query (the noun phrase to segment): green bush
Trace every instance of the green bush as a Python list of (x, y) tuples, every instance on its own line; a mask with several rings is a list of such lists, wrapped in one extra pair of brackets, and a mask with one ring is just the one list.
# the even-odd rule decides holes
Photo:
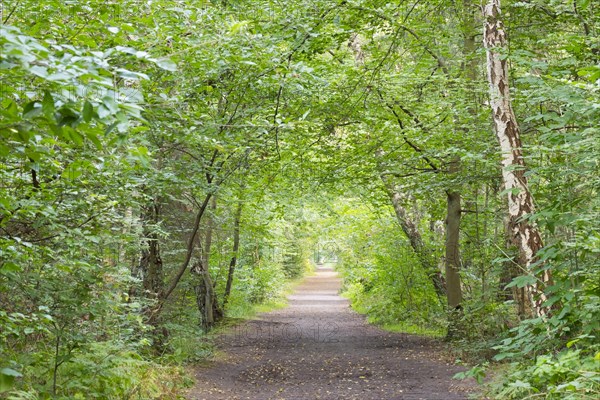
[(181, 391), (189, 382), (181, 368), (173, 366), (162, 365), (145, 359), (137, 352), (133, 350), (127, 350), (123, 343), (107, 342), (96, 342), (72, 352), (71, 357), (63, 363), (59, 371), (55, 395), (52, 381), (40, 381), (38, 377), (48, 375), (43, 364), (34, 365), (23, 378), (23, 390), (9, 392), (6, 398), (13, 399), (45, 398), (66, 399), (98, 399), (119, 400), (176, 398)]
[(505, 399), (515, 399), (534, 398), (579, 400), (586, 399), (596, 399), (600, 397), (600, 346), (593, 346), (593, 348), (583, 349), (567, 349), (555, 354), (540, 355), (535, 358), (532, 363), (516, 362), (510, 364), (501, 380), (492, 385), (492, 393), (496, 398)]

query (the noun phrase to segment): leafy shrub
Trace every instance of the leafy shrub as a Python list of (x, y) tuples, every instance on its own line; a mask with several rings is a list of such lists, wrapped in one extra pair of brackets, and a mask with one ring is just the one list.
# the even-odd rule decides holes
[(510, 327), (518, 324), (518, 319), (515, 306), (511, 300), (503, 303), (487, 302), (466, 302), (458, 323), (460, 331), (460, 335), (456, 340), (456, 350), (459, 350), (463, 357), (473, 360), (488, 360), (496, 354), (496, 350), (491, 348), (498, 343), (498, 335), (509, 330)]
[(285, 275), (280, 265), (266, 260), (261, 260), (251, 271), (252, 282), (249, 294), (250, 301), (255, 304), (263, 302), (276, 297), (280, 294), (280, 288), (282, 287), (285, 280)]
[(51, 381), (45, 383), (37, 380), (37, 374), (44, 374), (43, 365), (34, 368), (24, 378), (24, 385), (31, 387), (27, 390), (13, 391), (8, 394), (9, 399), (49, 398), (68, 399), (152, 399), (175, 398), (189, 382), (181, 368), (163, 365), (146, 360), (136, 351), (127, 349), (122, 343), (108, 342), (95, 342), (74, 352), (69, 360), (64, 362), (60, 370), (60, 378), (57, 383), (56, 392), (60, 394), (55, 397)]
[(600, 346), (595, 346), (596, 352), (591, 349), (567, 349), (556, 354), (539, 355), (532, 363), (517, 362), (511, 363), (501, 381), (496, 383), (492, 386), (494, 395), (502, 399), (518, 399), (539, 397), (549, 399), (567, 399), (571, 400), (596, 399), (600, 396)]
[(286, 250), (283, 256), (283, 263), (282, 263), (284, 275), (288, 278), (295, 278), (301, 276), (305, 271), (305, 267), (303, 263), (304, 258), (302, 252), (302, 248), (298, 243), (294, 242), (290, 242), (287, 246)]

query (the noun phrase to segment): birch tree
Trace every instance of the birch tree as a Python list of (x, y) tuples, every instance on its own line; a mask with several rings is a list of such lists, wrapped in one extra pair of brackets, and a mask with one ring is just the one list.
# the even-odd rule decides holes
[[(486, 49), (488, 78), (490, 91), (490, 104), (492, 111), (496, 135), (499, 142), (502, 154), (502, 173), (505, 190), (508, 194), (509, 230), (512, 239), (519, 249), (519, 263), (526, 273), (534, 273), (533, 265), (536, 261), (536, 254), (544, 245), (537, 225), (526, 218), (535, 211), (533, 198), (528, 186), (520, 136), (520, 131), (511, 102), (507, 59), (502, 55), (507, 43), (506, 35), (501, 18), (500, 0), (490, 0), (484, 9), (484, 45)], [(543, 290), (546, 285), (551, 283), (551, 274), (549, 270), (543, 270), (535, 281), (528, 282), (526, 289), (530, 304), (537, 315), (543, 315), (547, 313), (541, 304), (546, 300)]]

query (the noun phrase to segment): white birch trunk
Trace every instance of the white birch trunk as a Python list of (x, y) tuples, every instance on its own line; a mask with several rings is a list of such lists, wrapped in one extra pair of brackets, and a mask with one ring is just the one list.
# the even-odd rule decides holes
[[(536, 253), (544, 246), (539, 230), (535, 224), (525, 219), (527, 215), (534, 212), (534, 205), (525, 174), (525, 165), (522, 152), (519, 128), (511, 104), (508, 76), (508, 68), (506, 59), (502, 57), (501, 50), (506, 48), (506, 36), (500, 15), (500, 0), (490, 0), (484, 9), (484, 44), (487, 55), (487, 66), (490, 91), (490, 103), (493, 115), (496, 133), (502, 153), (502, 172), (505, 188), (508, 193), (509, 223), (510, 232), (519, 248), (519, 262), (526, 272), (531, 273), (531, 265), (536, 261)], [(537, 277), (539, 283), (526, 288), (530, 299), (531, 305), (537, 315), (547, 314), (542, 305), (546, 298), (543, 293), (543, 287), (551, 282), (550, 270), (547, 270)]]

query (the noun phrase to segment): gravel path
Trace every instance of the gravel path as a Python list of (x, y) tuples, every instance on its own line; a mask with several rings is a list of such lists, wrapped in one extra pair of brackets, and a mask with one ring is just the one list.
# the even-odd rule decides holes
[(385, 332), (366, 323), (364, 317), (351, 310), (347, 300), (339, 296), (341, 281), (333, 269), (321, 267), (315, 275), (307, 278), (289, 298), (289, 307), (260, 315), (256, 319), (240, 325), (218, 339), (218, 346), (224, 354), (208, 366), (196, 368), (196, 384), (186, 397), (191, 400), (279, 399), (283, 400), (342, 399), (378, 400), (383, 399), (403, 399), (450, 400), (467, 399), (474, 389), (473, 383), (452, 380), (452, 376), (462, 368), (446, 363), (439, 355), (439, 350), (443, 344), (418, 336)]

